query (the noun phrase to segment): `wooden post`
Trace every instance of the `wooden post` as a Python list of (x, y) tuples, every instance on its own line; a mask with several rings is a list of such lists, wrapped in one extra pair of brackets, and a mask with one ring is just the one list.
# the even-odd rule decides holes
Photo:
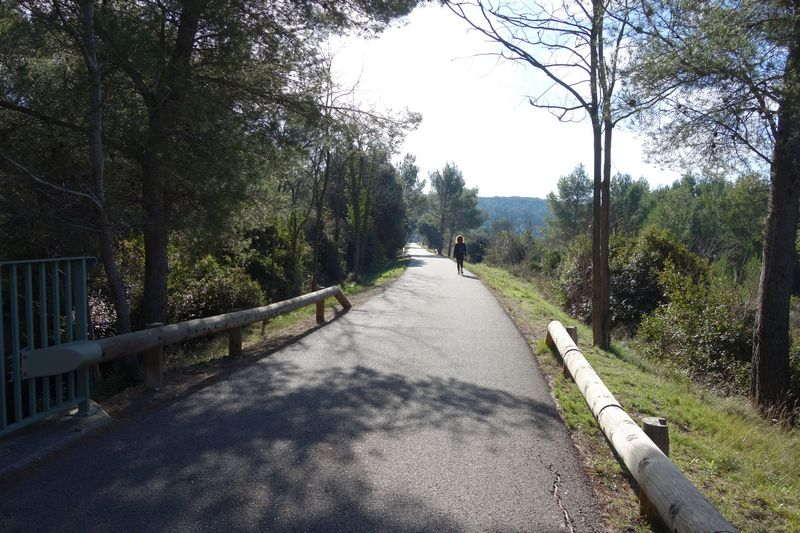
[(577, 346), (578, 342), (578, 331), (577, 326), (566, 326), (565, 328), (568, 334), (569, 334), (573, 341)]
[(334, 293), (334, 296), (340, 304), (345, 310), (349, 310), (352, 306), (352, 305), (348, 299), (340, 289)]
[[(655, 417), (642, 417), (642, 428), (644, 432), (665, 455), (669, 457), (669, 439), (667, 422), (665, 418)], [(652, 502), (648, 499), (645, 493), (640, 488), (639, 493), (640, 514), (644, 517), (654, 522), (663, 523), (660, 518), (656, 509)]]
[[(145, 384), (146, 388), (154, 390), (158, 390), (162, 386), (163, 378), (163, 345), (158, 345), (143, 352), (143, 360)], [(157, 328), (164, 325), (161, 323), (146, 324), (147, 329)]]
[(316, 320), (317, 324), (322, 324), (325, 322), (324, 307), (325, 303), (324, 300), (316, 302)]
[(670, 452), (669, 437), (669, 433), (666, 419), (661, 417), (642, 417), (642, 428), (645, 433), (659, 448), (668, 457)]
[(576, 384), (610, 444), (653, 506), (668, 530), (677, 533), (692, 533), (702, 531), (733, 533), (738, 530), (725, 519), (656, 445), (624, 410), (585, 358), (563, 326), (557, 320), (548, 324), (548, 331), (575, 379)]
[(236, 327), (228, 330), (228, 352), (230, 356), (237, 356), (241, 355), (242, 351), (242, 327)]

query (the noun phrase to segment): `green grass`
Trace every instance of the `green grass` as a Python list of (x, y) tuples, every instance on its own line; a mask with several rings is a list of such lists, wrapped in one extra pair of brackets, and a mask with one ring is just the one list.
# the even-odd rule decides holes
[[(644, 359), (637, 354), (633, 344), (616, 343), (609, 353), (590, 347), (591, 330), (579, 324), (579, 345), (587, 359), (631, 416), (664, 416), (670, 426), (671, 458), (703, 494), (732, 522), (743, 532), (800, 532), (800, 431), (787, 429), (760, 417), (745, 397), (722, 397), (654, 361)], [(635, 497), (618, 462), (614, 458), (583, 398), (572, 383), (564, 378), (559, 365), (543, 341), (547, 323), (554, 319), (570, 324), (576, 323), (555, 305), (545, 300), (533, 283), (516, 277), (501, 269), (480, 265), (469, 265), (469, 269), (476, 274), (499, 295), (534, 346), (542, 369), (547, 375), (563, 416), (584, 456), (588, 472), (605, 507), (609, 529), (616, 531), (649, 531), (651, 526), (639, 518)]]
[(385, 285), (399, 278), (405, 271), (409, 261), (409, 257), (404, 257), (388, 263), (382, 268), (366, 274), (358, 283), (354, 282), (347, 282), (342, 285), (343, 292), (348, 295), (352, 295), (357, 294), (371, 288)]

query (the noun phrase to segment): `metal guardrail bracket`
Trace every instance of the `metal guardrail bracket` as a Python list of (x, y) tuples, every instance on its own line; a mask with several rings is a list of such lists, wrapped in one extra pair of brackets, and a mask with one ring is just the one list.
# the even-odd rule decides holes
[(102, 356), (101, 346), (95, 341), (78, 341), (36, 350), (21, 352), (21, 371), (23, 379), (43, 377), (66, 373), (100, 361)]

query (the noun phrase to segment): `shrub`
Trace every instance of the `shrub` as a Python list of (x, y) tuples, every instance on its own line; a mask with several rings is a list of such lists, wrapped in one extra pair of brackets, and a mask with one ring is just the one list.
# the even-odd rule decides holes
[[(622, 237), (614, 239), (610, 244), (609, 274), (611, 323), (614, 327), (623, 326), (631, 333), (635, 332), (643, 316), (653, 311), (664, 299), (664, 290), (658, 278), (668, 263), (675, 271), (694, 280), (706, 274), (708, 267), (703, 259), (692, 253), (664, 231), (651, 228), (643, 231), (637, 238), (632, 240)], [(592, 278), (592, 256), (591, 239), (583, 234), (572, 241), (561, 257), (558, 272), (558, 287), (561, 292), (565, 309), (573, 316), (587, 322), (591, 321)]]
[(544, 246), (541, 252), (539, 267), (540, 265), (540, 272), (546, 274), (555, 274), (558, 270), (562, 261), (562, 256), (560, 251), (551, 247)]
[(170, 294), (168, 308), (169, 321), (179, 321), (229, 312), (239, 309), (254, 307), (262, 304), (263, 298), (260, 287), (242, 268), (220, 264), (214, 257), (207, 255), (192, 265), (182, 264), (175, 265), (170, 273), (168, 288)]
[(612, 324), (625, 326), (631, 333), (635, 332), (643, 316), (650, 313), (664, 301), (664, 289), (658, 278), (667, 264), (671, 264), (674, 271), (679, 274), (697, 280), (707, 272), (708, 268), (704, 261), (698, 256), (679, 243), (667, 232), (653, 228), (645, 229), (634, 241), (617, 241), (612, 248), (612, 257), (610, 261), (610, 306)]
[(495, 235), (487, 254), (487, 258), (491, 263), (499, 265), (516, 265), (522, 263), (525, 259), (527, 250), (522, 236), (517, 234), (512, 231), (504, 230)]
[(299, 290), (298, 285), (302, 283), (302, 278), (298, 279), (298, 270), (302, 264), (305, 254), (300, 253), (302, 257), (294, 256), (287, 247), (287, 242), (281, 235), (279, 228), (273, 225), (268, 225), (248, 232), (250, 242), (249, 247), (242, 258), (247, 274), (258, 283), (269, 301), (274, 301), (296, 296)]
[(487, 251), (490, 246), (490, 242), (487, 237), (480, 235), (475, 235), (467, 243), (467, 253), (470, 262), (477, 263), (482, 262), (487, 254)]
[(571, 241), (563, 254), (558, 271), (557, 285), (562, 295), (562, 305), (570, 315), (587, 322), (591, 320), (592, 276), (592, 247), (590, 238), (586, 235), (580, 235)]
[(666, 299), (653, 313), (642, 320), (638, 336), (645, 342), (644, 351), (648, 356), (667, 360), (676, 366), (686, 370), (692, 377), (726, 389), (746, 392), (749, 382), (749, 372), (752, 349), (752, 335), (755, 313), (749, 302), (724, 279), (703, 277), (696, 280), (682, 274), (673, 265), (668, 265), (659, 278)]

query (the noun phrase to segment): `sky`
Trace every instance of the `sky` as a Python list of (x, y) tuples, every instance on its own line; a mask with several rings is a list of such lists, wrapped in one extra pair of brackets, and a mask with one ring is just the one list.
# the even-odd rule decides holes
[[(579, 123), (562, 123), (546, 111), (529, 106), (527, 96), (536, 96), (547, 87), (544, 79), (531, 67), (498, 60), (485, 54), (497, 51), (497, 46), (489, 42), (442, 6), (425, 4), (375, 38), (367, 39), (352, 36), (334, 39), (331, 43), (335, 78), (344, 87), (356, 86), (355, 96), (361, 106), (381, 111), (408, 109), (422, 114), (421, 125), (407, 136), (399, 152), (415, 154), (422, 178), (452, 161), (461, 169), (468, 187), (478, 187), (480, 196), (525, 196), (544, 197), (556, 187), (557, 180), (581, 163), (591, 169), (592, 153), (591, 127), (587, 119)], [(680, 174), (646, 163), (640, 140), (632, 131), (617, 126), (612, 151), (613, 170), (645, 178), (654, 186), (672, 183)]]

